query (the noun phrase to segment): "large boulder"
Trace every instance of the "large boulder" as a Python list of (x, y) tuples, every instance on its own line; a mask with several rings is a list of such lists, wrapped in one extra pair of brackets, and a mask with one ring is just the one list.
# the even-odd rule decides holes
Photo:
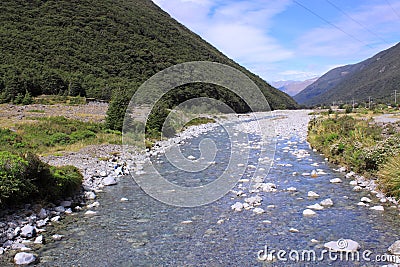
[(340, 239), (337, 241), (331, 241), (327, 243), (324, 244), (324, 247), (334, 252), (355, 252), (359, 250), (361, 248), (360, 247), (359, 243), (350, 239)]

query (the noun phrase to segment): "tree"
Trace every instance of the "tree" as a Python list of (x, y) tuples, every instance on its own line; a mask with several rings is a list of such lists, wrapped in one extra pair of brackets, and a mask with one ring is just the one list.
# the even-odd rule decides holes
[(108, 110), (107, 109), (106, 125), (109, 129), (122, 131), (125, 114), (131, 98), (132, 94), (129, 93), (128, 90), (115, 90), (111, 100), (110, 103)]

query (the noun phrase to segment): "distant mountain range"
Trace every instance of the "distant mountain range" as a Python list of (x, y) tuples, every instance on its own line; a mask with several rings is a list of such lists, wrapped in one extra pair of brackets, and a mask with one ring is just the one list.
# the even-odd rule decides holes
[(316, 81), (318, 77), (310, 79), (303, 81), (296, 81), (292, 80), (284, 81), (271, 82), (271, 85), (286, 93), (291, 96), (295, 95), (304, 89), (309, 85)]
[(294, 99), (300, 104), (309, 106), (323, 104), (331, 104), (334, 102), (345, 102), (354, 100), (359, 103), (367, 101), (370, 96), (374, 102), (390, 103), (395, 101), (393, 95), (394, 90), (400, 90), (400, 43), (392, 47), (379, 53), (374, 56), (359, 63), (340, 67), (331, 70), (322, 76), (316, 81), (294, 96)]

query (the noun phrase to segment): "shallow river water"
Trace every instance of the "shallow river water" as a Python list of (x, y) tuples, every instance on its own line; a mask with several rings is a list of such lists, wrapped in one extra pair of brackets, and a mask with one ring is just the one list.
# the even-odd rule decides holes
[[(66, 235), (62, 240), (47, 245), (39, 253), (41, 260), (40, 266), (264, 266), (379, 266), (384, 264), (374, 262), (376, 255), (386, 253), (388, 247), (397, 240), (400, 227), (399, 213), (396, 209), (386, 204), (384, 213), (356, 205), (364, 195), (369, 197), (375, 202), (379, 202), (367, 192), (353, 192), (348, 180), (341, 174), (333, 171), (334, 166), (327, 164), (322, 156), (312, 151), (306, 142), (294, 136), (289, 139), (277, 139), (274, 164), (264, 181), (276, 184), (277, 192), (257, 192), (263, 199), (261, 206), (266, 212), (262, 214), (256, 214), (250, 210), (235, 212), (230, 208), (236, 201), (243, 202), (244, 198), (232, 193), (227, 194), (217, 201), (204, 206), (189, 208), (174, 207), (157, 201), (143, 192), (131, 177), (125, 177), (115, 186), (106, 188), (99, 198), (100, 205), (97, 209), (97, 215), (88, 217), (79, 212), (74, 218), (64, 225), (60, 233)], [(172, 165), (167, 164), (164, 155), (153, 159), (158, 169), (166, 174), (171, 182), (188, 186), (195, 186), (209, 182), (226, 167), (230, 152), (229, 140), (224, 132), (217, 129), (186, 141), (181, 147), (183, 154), (198, 156), (194, 150), (204, 137), (211, 138), (215, 141), (218, 152), (215, 159), (217, 163), (200, 174), (187, 174), (174, 170)], [(323, 248), (323, 243), (347, 237), (360, 243), (360, 261), (354, 260), (347, 261), (331, 260), (327, 256), (322, 260), (318, 259), (295, 262), (286, 255), (287, 261), (264, 262), (257, 259), (258, 252), (267, 246), (269, 250), (299, 250), (315, 250), (318, 258)], [(316, 212), (316, 216), (304, 217), (302, 211), (309, 205), (317, 203), (326, 198), (331, 198), (335, 205)], [(314, 178), (300, 175), (305, 172), (310, 172), (317, 168), (321, 169), (328, 174)], [(249, 164), (257, 165), (259, 152), (256, 147), (250, 151)], [(306, 150), (310, 155), (300, 159), (290, 152)], [(307, 191), (314, 191), (320, 195), (319, 199), (307, 198)], [(342, 178), (343, 184), (333, 184), (328, 181), (333, 178)], [(372, 252), (366, 259), (362, 259), (362, 254), (366, 249)], [(249, 167), (243, 177), (250, 177), (254, 170)], [(246, 189), (246, 181), (235, 186), (234, 190), (238, 190), (240, 186)], [(259, 137), (251, 134), (249, 139), (256, 143)], [(296, 187), (296, 192), (286, 191), (290, 187)], [(121, 197), (129, 198), (128, 202), (120, 202)], [(311, 166), (312, 163), (318, 163), (319, 167)], [(297, 231), (288, 231), (294, 227)]]

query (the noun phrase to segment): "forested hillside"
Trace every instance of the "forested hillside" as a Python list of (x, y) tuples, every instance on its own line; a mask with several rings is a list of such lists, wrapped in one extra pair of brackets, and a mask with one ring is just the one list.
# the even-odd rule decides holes
[(246, 70), (225, 56), (205, 41), (176, 21), (149, 0), (61, 0), (57, 1), (53, 0), (4, 0), (0, 6), (0, 49), (1, 53), (0, 64), (0, 102), (11, 102), (18, 94), (23, 95), (27, 92), (34, 96), (42, 94), (78, 95), (107, 100), (112, 97), (113, 92), (126, 91), (132, 94), (139, 85), (157, 72), (175, 64), (191, 61), (201, 61), (205, 60), (223, 63), (238, 68), (251, 78), (262, 90), (272, 108), (297, 108), (297, 103), (287, 95), (273, 88), (259, 77)]
[(400, 86), (400, 68), (399, 64), (400, 58), (400, 43), (390, 48), (379, 53), (374, 56), (359, 63), (336, 68), (328, 72), (311, 85), (310, 85), (293, 98), (301, 104), (311, 105), (324, 104), (330, 104), (333, 102), (342, 102), (355, 100), (355, 102), (361, 103), (366, 101), (371, 97), (375, 103), (394, 103), (394, 99), (393, 94), (394, 90), (399, 90)]

